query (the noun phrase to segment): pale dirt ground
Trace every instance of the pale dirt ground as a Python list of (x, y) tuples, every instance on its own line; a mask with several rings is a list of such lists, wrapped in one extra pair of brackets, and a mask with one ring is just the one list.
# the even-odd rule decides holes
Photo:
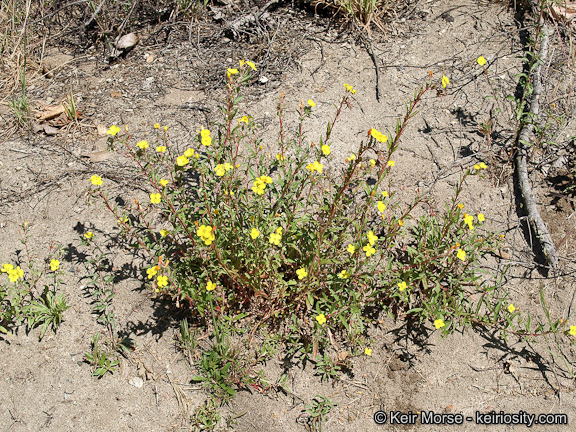
[[(495, 85), (514, 93), (514, 76), (520, 69), (518, 32), (511, 12), (501, 3), (437, 0), (424, 2), (415, 16), (395, 25), (391, 35), (373, 44), (376, 53), (383, 63), (380, 74), (382, 101), (376, 102), (373, 64), (365, 50), (333, 29), (306, 43), (294, 59), (297, 66), (281, 74), (269, 73), (270, 83), (250, 89), (242, 110), (262, 122), (267, 143), (272, 151), (276, 124), (275, 108), (281, 91), (286, 93), (287, 119), (302, 100), (313, 99), (317, 105), (307, 126), (312, 140), (323, 131), (346, 82), (358, 88), (353, 111), (346, 111), (333, 133), (333, 161), (343, 161), (371, 127), (391, 130), (405, 103), (432, 69), (436, 78), (446, 74), (451, 80), (447, 96), (426, 95), (420, 112), (408, 127), (395, 160), (394, 185), (407, 202), (418, 187), (428, 187), (442, 168), (450, 167), (430, 192), (439, 210), (451, 195), (462, 169), (484, 159), (490, 166), (486, 178), (470, 177), (460, 198), (471, 213), (484, 212), (488, 228), (506, 233), (512, 265), (506, 273), (512, 300), (519, 308), (541, 314), (537, 287), (542, 283), (553, 316), (565, 316), (575, 288), (572, 278), (544, 279), (531, 266), (531, 254), (518, 227), (509, 166), (500, 162), (498, 146), (510, 138), (510, 131), (502, 129), (493, 149), (483, 148), (477, 125), (487, 117), (489, 87), (474, 60), (481, 54), (488, 59)], [(322, 427), (326, 431), (409, 431), (416, 430), (501, 431), (522, 430), (525, 426), (482, 426), (471, 423), (451, 427), (375, 425), (372, 416), (376, 410), (460, 412), (466, 415), (490, 411), (569, 414), (570, 426), (534, 426), (535, 431), (574, 431), (576, 408), (573, 383), (559, 363), (553, 364), (545, 342), (528, 345), (510, 338), (508, 343), (469, 330), (441, 339), (437, 333), (407, 336), (402, 322), (387, 321), (371, 330), (374, 356), (353, 359), (354, 375), (336, 384), (321, 382), (310, 366), (289, 368), (287, 381), (293, 395), (271, 392), (265, 395), (241, 391), (222, 412), (223, 418), (236, 418), (226, 429), (241, 431), (285, 431), (306, 430), (296, 422), (305, 405), (318, 393), (339, 404)], [(22, 332), (0, 344), (0, 430), (13, 431), (131, 430), (142, 431), (186, 430), (169, 376), (183, 388), (193, 410), (207, 395), (189, 385), (193, 371), (174, 343), (180, 318), (168, 310), (169, 305), (143, 288), (140, 270), (127, 271), (118, 283), (115, 304), (118, 326), (136, 341), (137, 349), (116, 374), (94, 379), (83, 358), (98, 327), (82, 288), (84, 269), (75, 256), (62, 265), (69, 272), (64, 289), (70, 306), (58, 331), (38, 341), (39, 331)], [(112, 196), (119, 195), (126, 201), (145, 196), (146, 191), (134, 183), (127, 162), (118, 155), (103, 163), (91, 164), (79, 155), (105, 149), (105, 138), (98, 138), (95, 128), (79, 128), (55, 137), (14, 135), (0, 145), (0, 210), (0, 260), (13, 262), (20, 247), (18, 231), (21, 222), (30, 221), (31, 244), (42, 261), (51, 242), (77, 246), (83, 228), (95, 231), (97, 242), (109, 243), (115, 230), (115, 218), (100, 205), (86, 206), (87, 179), (93, 174), (102, 175)], [(179, 41), (166, 45), (141, 45), (110, 69), (84, 57), (51, 80), (37, 81), (30, 94), (39, 103), (63, 98), (71, 79), (90, 124), (128, 125), (134, 139), (145, 139), (155, 121), (169, 126), (173, 145), (184, 149), (198, 128), (217, 118), (217, 105), (224, 93), (209, 86), (199, 89), (201, 63), (196, 48)], [(566, 218), (575, 210), (567, 200), (554, 205), (544, 185), (537, 190), (555, 241), (561, 241), (575, 222)], [(273, 380), (282, 374), (282, 362), (276, 358), (265, 365), (266, 376)], [(480, 150), (487, 156), (458, 166), (451, 163)], [(130, 258), (121, 250), (115, 250), (114, 266), (130, 265)], [(187, 102), (212, 109), (208, 114), (177, 108)], [(221, 62), (233, 64), (242, 56), (218, 52)], [(575, 243), (569, 236), (560, 255), (569, 257)], [(127, 384), (137, 374), (146, 378), (142, 389)], [(502, 268), (502, 261), (494, 258), (483, 264), (488, 269)], [(573, 257), (561, 261), (565, 273), (575, 266)], [(561, 90), (566, 87), (561, 71), (553, 77)], [(556, 141), (563, 142), (575, 131), (566, 129)], [(450, 11), (453, 23), (439, 17), (444, 11)], [(576, 358), (573, 348), (563, 347), (569, 358)], [(147, 52), (155, 54), (155, 62), (145, 62)], [(122, 98), (110, 98), (111, 90), (122, 94)], [(561, 385), (560, 398), (554, 391)]]

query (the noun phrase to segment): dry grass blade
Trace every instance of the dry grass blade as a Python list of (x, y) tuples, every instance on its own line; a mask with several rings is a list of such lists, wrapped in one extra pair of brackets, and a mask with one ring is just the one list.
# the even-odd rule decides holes
[(330, 8), (336, 9), (336, 13), (343, 11), (345, 15), (351, 18), (369, 32), (371, 24), (376, 25), (381, 31), (385, 32), (385, 27), (382, 19), (395, 5), (398, 0), (319, 0), (312, 3), (315, 5), (319, 5)]

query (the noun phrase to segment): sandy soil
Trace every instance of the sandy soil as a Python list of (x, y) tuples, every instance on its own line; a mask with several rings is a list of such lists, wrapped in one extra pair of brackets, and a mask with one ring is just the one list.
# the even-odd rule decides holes
[[(192, 412), (207, 396), (189, 381), (194, 371), (174, 343), (181, 317), (165, 299), (157, 298), (145, 287), (142, 272), (124, 250), (113, 246), (116, 219), (100, 205), (86, 205), (87, 180), (95, 173), (108, 180), (110, 194), (127, 202), (146, 195), (145, 187), (134, 180), (131, 167), (119, 154), (96, 164), (84, 155), (106, 149), (106, 137), (98, 135), (96, 125), (127, 125), (133, 136), (146, 139), (156, 122), (169, 127), (171, 144), (185, 150), (197, 128), (217, 119), (225, 68), (258, 52), (256, 44), (221, 40), (213, 46), (206, 29), (198, 27), (199, 43), (188, 43), (187, 33), (160, 43), (149, 34), (131, 53), (110, 65), (102, 63), (97, 52), (75, 53), (63, 47), (51, 47), (48, 56), (69, 64), (51, 77), (36, 80), (28, 92), (37, 108), (65, 98), (71, 82), (84, 123), (53, 136), (20, 132), (9, 137), (0, 147), (0, 259), (12, 263), (21, 247), (18, 232), (22, 222), (30, 222), (30, 243), (40, 261), (46, 259), (49, 244), (60, 243), (71, 250), (62, 264), (68, 273), (63, 290), (71, 306), (58, 330), (39, 341), (39, 329), (26, 334), (23, 328), (13, 337), (0, 342), (0, 429), (8, 431), (134, 430), (141, 431), (186, 430), (185, 410), (176, 397), (178, 391)], [(405, 19), (394, 23), (388, 36), (374, 36), (373, 49), (380, 62), (381, 101), (376, 101), (375, 72), (370, 56), (352, 36), (320, 18), (286, 8), (272, 13), (282, 24), (275, 47), (255, 60), (266, 58), (258, 72), (269, 80), (249, 87), (241, 110), (261, 122), (266, 143), (272, 150), (276, 125), (275, 109), (281, 92), (285, 92), (286, 106), (293, 112), (302, 100), (313, 99), (317, 106), (307, 127), (312, 137), (322, 131), (346, 82), (357, 88), (354, 107), (337, 125), (333, 145), (334, 160), (344, 160), (370, 127), (391, 130), (417, 86), (433, 71), (435, 77), (448, 76), (451, 83), (445, 96), (427, 95), (419, 113), (408, 128), (396, 157), (395, 185), (407, 201), (419, 187), (427, 190), (439, 210), (452, 192), (462, 170), (482, 160), (489, 164), (488, 176), (468, 180), (461, 199), (467, 209), (487, 215), (487, 228), (506, 233), (506, 260), (495, 257), (481, 265), (488, 271), (504, 269), (512, 300), (520, 309), (542, 315), (538, 288), (541, 284), (553, 317), (566, 317), (576, 286), (571, 272), (574, 267), (573, 200), (553, 195), (557, 185), (550, 182), (553, 151), (535, 155), (531, 167), (539, 205), (561, 252), (561, 277), (543, 279), (533, 262), (532, 252), (521, 231), (514, 196), (511, 165), (504, 158), (513, 133), (506, 123), (498, 124), (491, 147), (477, 130), (488, 117), (490, 87), (474, 59), (481, 55), (488, 59), (493, 83), (504, 94), (514, 94), (517, 73), (521, 72), (521, 45), (513, 11), (503, 3), (456, 0), (428, 0)], [(529, 344), (510, 338), (507, 342), (486, 333), (465, 330), (443, 339), (431, 329), (428, 335), (407, 331), (405, 323), (385, 320), (369, 329), (374, 355), (353, 359), (353, 374), (336, 383), (320, 381), (310, 366), (285, 366), (281, 353), (263, 367), (267, 377), (273, 381), (286, 372), (291, 393), (239, 391), (230, 404), (221, 408), (220, 430), (253, 431), (305, 431), (303, 410), (317, 394), (326, 396), (338, 404), (323, 424), (322, 431), (370, 431), (423, 430), (496, 431), (520, 430), (526, 426), (479, 425), (465, 420), (462, 426), (376, 425), (373, 418), (375, 411), (461, 413), (466, 417), (491, 411), (568, 414), (570, 426), (533, 426), (532, 431), (569, 431), (576, 420), (575, 384), (562, 362), (552, 357), (544, 340)], [(117, 373), (96, 380), (83, 358), (98, 327), (87, 296), (79, 237), (86, 230), (92, 230), (98, 243), (111, 247), (116, 277), (114, 306), (119, 330), (136, 341), (136, 350), (127, 355)], [(567, 74), (555, 59), (547, 70), (548, 98), (570, 113), (570, 102), (563, 97), (569, 84)], [(563, 144), (576, 133), (570, 125), (555, 140)], [(140, 389), (128, 383), (137, 375), (145, 381)], [(561, 57), (562, 46), (554, 35), (555, 55)], [(566, 357), (576, 359), (573, 347), (564, 346)], [(510, 115), (510, 109), (504, 108), (503, 119)]]

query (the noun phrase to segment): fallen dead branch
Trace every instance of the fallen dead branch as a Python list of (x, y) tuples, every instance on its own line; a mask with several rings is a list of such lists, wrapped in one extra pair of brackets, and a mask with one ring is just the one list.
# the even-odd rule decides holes
[(533, 83), (533, 92), (531, 100), (527, 107), (527, 114), (531, 117), (530, 121), (523, 123), (518, 133), (515, 145), (516, 153), (514, 158), (516, 173), (520, 194), (520, 198), (526, 211), (529, 228), (535, 233), (536, 241), (546, 261), (553, 269), (557, 268), (559, 259), (555, 245), (547, 228), (538, 211), (535, 198), (532, 193), (528, 174), (527, 163), (528, 148), (526, 144), (530, 141), (530, 137), (534, 129), (533, 122), (539, 120), (539, 100), (542, 92), (541, 73), (541, 65), (546, 62), (548, 55), (549, 34), (546, 22), (541, 14), (536, 0), (531, 0), (532, 9), (534, 14), (539, 17), (542, 36), (539, 55), (540, 63), (534, 70), (530, 77)]

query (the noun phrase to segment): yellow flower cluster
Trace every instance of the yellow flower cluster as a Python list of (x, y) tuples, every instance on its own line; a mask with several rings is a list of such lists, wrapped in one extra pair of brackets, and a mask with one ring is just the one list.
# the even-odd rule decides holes
[(280, 243), (282, 235), (282, 227), (279, 227), (276, 231), (275, 233), (271, 233), (270, 235), (270, 239), (269, 240), (270, 244), (273, 244), (278, 246)]
[(255, 71), (257, 70), (257, 69), (254, 63), (250, 61), (244, 60), (240, 60), (239, 63), (240, 67), (244, 66), (244, 64), (246, 64)]
[(268, 176), (264, 175), (263, 175), (259, 177), (254, 181), (254, 185), (252, 186), (252, 190), (259, 195), (263, 194), (266, 187), (266, 184), (269, 184), (273, 182), (272, 178)]
[(308, 274), (306, 270), (307, 269), (302, 268), (297, 270), (296, 269), (297, 276), (298, 274), (298, 279), (303, 280)]
[(197, 231), (197, 234), (207, 246), (211, 245), (215, 238), (212, 227), (210, 226), (201, 225)]
[(487, 167), (487, 165), (483, 162), (479, 163), (481, 164), (475, 164), (474, 167), (475, 170), (486, 169)]
[(149, 148), (148, 142), (144, 140), (142, 141), (141, 141), (136, 144), (141, 150), (145, 150), (145, 149)]
[(439, 329), (445, 326), (443, 319), (438, 319), (434, 321), (435, 328), (438, 329)]
[(217, 176), (224, 176), (226, 172), (233, 168), (234, 167), (230, 164), (226, 162), (225, 164), (220, 164), (216, 165), (215, 170)]
[(356, 94), (356, 90), (350, 85), (345, 83), (344, 85), (346, 89), (346, 91), (348, 91), (353, 94)]
[(467, 225), (468, 224), (470, 230), (474, 230), (473, 222), (474, 218), (473, 216), (469, 215), (466, 213), (464, 213), (464, 221)]
[(119, 131), (120, 133), (120, 128), (114, 125), (112, 125), (107, 132), (108, 135), (115, 136)]
[(338, 275), (338, 277), (342, 279), (346, 279), (350, 277), (350, 275), (349, 271), (345, 270), (342, 270)]
[(96, 186), (102, 185), (102, 181), (101, 177), (97, 175), (93, 175), (91, 178), (91, 181), (93, 185), (98, 185)]
[(306, 168), (312, 172), (317, 171), (320, 173), (322, 173), (322, 171), (323, 165), (321, 164), (317, 161), (316, 161), (313, 163), (309, 164)]
[(444, 88), (446, 88), (448, 84), (450, 84), (449, 78), (443, 75), (442, 82), (443, 89)]
[(206, 129), (202, 129), (200, 132), (201, 137), (201, 141), (202, 145), (206, 146), (210, 146), (212, 144), (212, 140), (210, 131)]
[(6, 263), (5, 263), (0, 270), (3, 273), (7, 273), (9, 278), (12, 283), (16, 282), (19, 278), (23, 278), (24, 272), (18, 265), (15, 269), (13, 265)]
[(370, 135), (374, 138), (379, 142), (382, 143), (387, 141), (388, 139), (386, 135), (385, 135), (373, 128), (372, 127), (369, 131)]

